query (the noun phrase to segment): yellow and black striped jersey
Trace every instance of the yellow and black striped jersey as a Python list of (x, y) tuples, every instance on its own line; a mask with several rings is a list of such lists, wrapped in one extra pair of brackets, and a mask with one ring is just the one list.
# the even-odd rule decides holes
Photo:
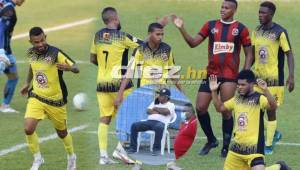
[(253, 65), (253, 70), (256, 76), (256, 77), (264, 79), (267, 82), (268, 86), (284, 86), (284, 53), (289, 51), (291, 48), (287, 32), (284, 28), (279, 25), (275, 23), (270, 29), (264, 30), (262, 26), (258, 26), (255, 31), (253, 31), (251, 40), (253, 45), (255, 49), (255, 61)]
[(233, 112), (234, 122), (234, 126), (233, 135), (234, 137), (230, 149), (235, 152), (244, 155), (258, 153), (264, 154), (264, 123), (263, 118), (264, 110), (268, 108), (269, 106), (268, 102), (266, 97), (256, 91), (248, 96), (244, 97), (244, 96), (237, 95), (230, 99), (224, 103), (225, 108)]
[(71, 66), (75, 63), (71, 58), (59, 49), (53, 46), (48, 45), (46, 52), (42, 54), (38, 52), (33, 48), (30, 48), (27, 53), (27, 55), (29, 58), (30, 67), (31, 67), (33, 75), (32, 87), (30, 90), (30, 92), (44, 99), (52, 101), (63, 101), (64, 105), (67, 101), (67, 94), (68, 96), (67, 88), (63, 79), (63, 71), (59, 70), (56, 65), (58, 63), (62, 64), (65, 63), (69, 64)]
[(171, 67), (174, 66), (174, 60), (171, 48), (167, 43), (161, 42), (158, 48), (159, 49), (152, 50), (149, 46), (147, 42), (137, 48), (133, 53), (133, 57), (130, 62), (131, 68), (133, 70), (137, 70), (139, 74), (140, 81), (140, 85), (143, 86), (149, 84), (166, 84), (169, 76), (168, 73)]
[[(119, 90), (121, 81), (121, 75), (125, 75), (126, 69), (121, 70), (121, 66), (126, 67), (128, 63), (128, 53), (129, 49), (133, 49), (139, 46), (143, 42), (138, 39), (124, 32), (114, 29), (103, 28), (95, 34), (94, 39), (92, 43), (90, 52), (97, 55), (98, 67), (97, 87), (97, 91), (106, 92), (116, 92)], [(132, 81), (127, 88), (128, 88), (133, 86)]]

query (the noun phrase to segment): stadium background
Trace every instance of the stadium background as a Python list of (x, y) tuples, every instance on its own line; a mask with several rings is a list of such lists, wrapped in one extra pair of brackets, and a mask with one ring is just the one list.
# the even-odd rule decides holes
[[(68, 124), (70, 128), (81, 126), (79, 130), (73, 133), (75, 149), (78, 157), (78, 169), (131, 169), (131, 167), (123, 164), (104, 166), (98, 165), (99, 154), (96, 133), (98, 125), (98, 111), (95, 92), (95, 84), (97, 68), (89, 63), (89, 50), (93, 34), (104, 24), (99, 19), (99, 12), (103, 7), (110, 6), (117, 8), (121, 17), (122, 30), (132, 34), (142, 39), (147, 35), (147, 25), (154, 21), (157, 16), (174, 13), (184, 18), (186, 30), (193, 35), (197, 33), (205, 21), (218, 18), (221, 5), (221, 1), (183, 0), (89, 0), (85, 1), (79, 0), (50, 0), (31, 0), (25, 2), (22, 7), (17, 8), (18, 20), (14, 35), (26, 33), (33, 26), (40, 26), (44, 28), (48, 28), (92, 18), (88, 23), (47, 33), (49, 43), (62, 49), (74, 59), (82, 61), (78, 64), (82, 72), (78, 75), (65, 73), (64, 77), (69, 89), (69, 102), (75, 93), (82, 91), (89, 95), (89, 110), (82, 112), (75, 111), (70, 102), (68, 103), (69, 115)], [(274, 163), (278, 160), (286, 160), (293, 169), (299, 169), (300, 143), (299, 123), (300, 119), (299, 112), (299, 87), (300, 81), (297, 75), (300, 70), (297, 66), (299, 51), (300, 38), (299, 28), (300, 24), (299, 11), (300, 1), (296, 0), (276, 1), (277, 9), (274, 20), (287, 29), (295, 56), (296, 64), (295, 76), (296, 88), (292, 94), (286, 93), (284, 105), (279, 108), (279, 129), (283, 134), (283, 138), (280, 144), (276, 146), (274, 154), (266, 157), (267, 165)], [(0, 169), (28, 169), (32, 162), (32, 157), (28, 149), (24, 147), (18, 150), (7, 153), (8, 149), (25, 142), (25, 137), (23, 131), (23, 116), (26, 105), (26, 98), (16, 94), (11, 105), (21, 113), (17, 114), (0, 114)], [(165, 36), (164, 41), (172, 46), (177, 64), (182, 66), (182, 73), (185, 73), (187, 67), (191, 66), (196, 69), (204, 69), (207, 63), (207, 42), (194, 49), (189, 48), (182, 38), (178, 30), (172, 25), (168, 25), (165, 29)], [(203, 132), (199, 129), (198, 137), (190, 151), (178, 161), (178, 165), (189, 170), (199, 169), (212, 170), (222, 169), (223, 159), (219, 157), (220, 147), (211, 151), (209, 155), (205, 157), (198, 156), (197, 151), (205, 143)], [(61, 141), (56, 139), (43, 142), (40, 147), (46, 162), (40, 169), (66, 169), (66, 156)], [(258, 13), (259, 1), (239, 1), (239, 6), (235, 18), (253, 30), (258, 23)], [(13, 40), (13, 53), (17, 56), (20, 79), (16, 93), (20, 89), (25, 80), (28, 68), (25, 55), (26, 49), (30, 47), (27, 36)], [(219, 113), (215, 112), (214, 108), (210, 107), (210, 111), (216, 136), (221, 137), (221, 121)], [(48, 136), (54, 133), (52, 126), (48, 120), (40, 123), (37, 131), (40, 137)], [(198, 85), (184, 85), (185, 93), (194, 103)], [(110, 135), (109, 151), (112, 151), (117, 142), (116, 136)], [(165, 166), (145, 166), (145, 169), (165, 169)], [(0, 88), (2, 89), (6, 78), (1, 74), (0, 81)], [(110, 133), (115, 130), (114, 125), (110, 129)]]

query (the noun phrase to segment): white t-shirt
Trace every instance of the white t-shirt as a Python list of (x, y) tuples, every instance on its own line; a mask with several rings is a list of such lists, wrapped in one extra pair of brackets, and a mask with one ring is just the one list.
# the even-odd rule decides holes
[(157, 114), (152, 114), (148, 116), (148, 120), (155, 120), (165, 123), (169, 123), (171, 119), (172, 118), (173, 118), (176, 113), (175, 112), (175, 105), (172, 103), (168, 101), (168, 102), (163, 104), (159, 103), (160, 104), (154, 104), (154, 102), (153, 102), (149, 105), (148, 109), (153, 109), (154, 107), (161, 108), (167, 108), (170, 112), (170, 114), (166, 116), (165, 115)]

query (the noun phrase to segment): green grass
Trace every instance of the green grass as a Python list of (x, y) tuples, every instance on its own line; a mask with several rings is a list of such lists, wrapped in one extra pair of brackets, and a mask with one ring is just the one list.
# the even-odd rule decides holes
[[(193, 36), (197, 33), (205, 21), (218, 18), (221, 1), (171, 0), (125, 0), (121, 1), (115, 0), (90, 0), (86, 1), (78, 0), (67, 1), (51, 0), (33, 0), (25, 2), (24, 6), (18, 8), (18, 22), (14, 34), (27, 32), (33, 26), (50, 27), (93, 17), (99, 18), (99, 12), (103, 7), (110, 6), (116, 7), (119, 11), (123, 30), (142, 39), (147, 36), (147, 27), (149, 23), (154, 22), (156, 17), (168, 14), (175, 13), (184, 18), (186, 28)], [(84, 112), (75, 111), (70, 101), (68, 105), (69, 127), (73, 127), (84, 124), (89, 124), (88, 128), (72, 134), (78, 159), (78, 169), (128, 169), (132, 167), (125, 165), (101, 166), (97, 164), (99, 155), (97, 136), (86, 131), (97, 131), (99, 115), (96, 98), (95, 87), (97, 71), (96, 67), (90, 64), (79, 64), (80, 75), (65, 73), (64, 77), (69, 90), (69, 101), (76, 92), (83, 91), (89, 95), (89, 110)], [(48, 33), (48, 42), (60, 48), (74, 59), (88, 61), (90, 44), (94, 33), (104, 25), (98, 20), (89, 24), (54, 32)], [(18, 64), (18, 68), (20, 79), (17, 87), (16, 94), (11, 105), (22, 113), (18, 114), (0, 114), (0, 150), (25, 142), (25, 137), (23, 131), (23, 116), (26, 106), (26, 98), (22, 97), (17, 93), (25, 80), (28, 64)], [(198, 69), (204, 69), (207, 63), (207, 42), (193, 49), (189, 48), (182, 38), (178, 30), (172, 25), (168, 25), (165, 29), (165, 37), (164, 41), (171, 45), (175, 56), (176, 63), (182, 66), (184, 75), (188, 66)], [(299, 129), (297, 125), (300, 120), (299, 111), (299, 87), (292, 93), (286, 93), (285, 102), (278, 110), (279, 129), (283, 134), (282, 142), (299, 143)], [(300, 23), (298, 8), (300, 1), (283, 2), (277, 1), (277, 10), (274, 20), (288, 30), (297, 64), (297, 56), (300, 52), (298, 47), (300, 43), (299, 23)], [(197, 151), (206, 141), (197, 139), (192, 147), (186, 155), (178, 161), (179, 165), (189, 170), (199, 169), (208, 170), (222, 169), (224, 160), (219, 157), (220, 147), (211, 151), (209, 155), (205, 157), (198, 156)], [(59, 139), (44, 142), (40, 147), (46, 161), (41, 169), (66, 169), (66, 158), (62, 143)], [(0, 157), (0, 169), (28, 169), (33, 161), (29, 149), (23, 149)], [(299, 167), (300, 146), (289, 146), (277, 145), (273, 156), (266, 156), (267, 166), (279, 160), (286, 160), (294, 170)], [(258, 23), (258, 1), (250, 2), (239, 2), (239, 7), (236, 18), (253, 30)], [(19, 60), (25, 60), (26, 49), (30, 47), (27, 38), (12, 41), (14, 53)], [(221, 137), (221, 123), (220, 114), (216, 112), (214, 108), (210, 107), (210, 111), (212, 119), (214, 131), (217, 137)], [(37, 132), (41, 137), (54, 133), (51, 123), (47, 119), (39, 124)], [(199, 85), (184, 85), (185, 92), (190, 99), (194, 101)], [(109, 151), (112, 151), (117, 142), (116, 136), (110, 135)], [(1, 74), (0, 83), (0, 91), (4, 87), (5, 77)], [(145, 169), (164, 169), (164, 166), (145, 166)], [(300, 82), (300, 78), (295, 77), (296, 87)], [(197, 136), (205, 136), (200, 128)], [(114, 131), (114, 124), (110, 127), (110, 131)], [(296, 76), (300, 68), (296, 66)], [(241, 54), (242, 61), (245, 55)]]

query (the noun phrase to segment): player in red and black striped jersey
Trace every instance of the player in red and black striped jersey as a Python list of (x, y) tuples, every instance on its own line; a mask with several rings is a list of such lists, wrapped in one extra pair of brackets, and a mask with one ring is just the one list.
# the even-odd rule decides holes
[[(243, 46), (246, 58), (244, 65), (244, 69), (249, 69), (250, 67), (252, 58), (251, 43), (248, 30), (243, 24), (233, 19), (233, 17), (237, 9), (237, 4), (236, 0), (224, 0), (221, 9), (221, 19), (206, 22), (198, 34), (194, 37), (190, 36), (186, 31), (183, 25), (183, 19), (176, 16), (173, 17), (173, 21), (180, 31), (185, 40), (192, 49), (200, 44), (208, 37), (208, 65), (206, 69), (209, 77), (209, 75), (213, 74), (217, 75), (218, 80), (221, 84), (219, 89), (221, 100), (225, 101), (234, 96), (236, 85), (236, 79), (239, 69), (241, 45)], [(212, 131), (209, 114), (208, 113), (208, 107), (211, 101), (211, 93), (207, 79), (203, 79), (198, 92), (196, 106), (198, 117), (201, 127), (208, 139), (208, 141), (198, 154), (202, 155), (206, 155), (210, 149), (218, 146), (218, 142)], [(227, 154), (233, 127), (233, 119), (230, 117), (231, 113), (224, 114), (222, 127), (223, 133), (223, 147), (221, 151), (221, 156), (225, 157)]]

